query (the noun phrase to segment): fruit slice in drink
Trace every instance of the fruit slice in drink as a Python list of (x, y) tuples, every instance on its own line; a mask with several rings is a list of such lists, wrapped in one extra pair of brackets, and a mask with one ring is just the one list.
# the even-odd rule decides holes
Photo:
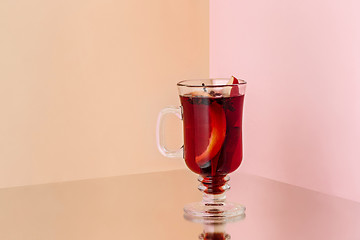
[[(223, 93), (224, 96), (231, 97), (238, 96), (239, 94), (239, 87), (236, 85), (235, 86), (229, 87), (224, 88)], [(228, 81), (227, 85), (237, 84), (239, 84), (239, 83), (238, 79), (233, 76), (232, 76), (230, 80)]]
[(211, 133), (209, 138), (209, 142), (205, 150), (201, 154), (196, 156), (195, 159), (196, 163), (201, 167), (213, 159), (214, 160), (211, 164), (211, 169), (216, 169), (217, 162), (214, 158), (221, 149), (223, 143), (225, 139), (226, 131), (226, 120), (225, 113), (222, 106), (215, 101), (213, 101), (209, 106), (209, 118), (211, 122), (210, 125)]

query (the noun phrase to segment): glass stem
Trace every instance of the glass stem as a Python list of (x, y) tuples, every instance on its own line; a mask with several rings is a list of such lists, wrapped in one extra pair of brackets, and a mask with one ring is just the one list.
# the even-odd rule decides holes
[(207, 177), (199, 176), (198, 180), (199, 180), (200, 184), (198, 188), (199, 190), (203, 192), (203, 202), (208, 203), (216, 204), (220, 204), (226, 201), (226, 196), (224, 192), (231, 188), (228, 182), (230, 180), (229, 176), (225, 175), (220, 175), (222, 176), (211, 176)]
[(203, 193), (203, 202), (208, 203), (222, 203), (226, 201), (226, 195), (225, 193), (219, 194), (211, 194)]

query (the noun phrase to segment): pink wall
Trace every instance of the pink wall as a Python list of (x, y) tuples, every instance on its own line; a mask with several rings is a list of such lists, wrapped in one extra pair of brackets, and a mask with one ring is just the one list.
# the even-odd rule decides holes
[(241, 170), (346, 198), (360, 201), (360, 23), (360, 2), (356, 0), (305, 0), (299, 1), (269, 0), (230, 0), (224, 1), (210, 0), (210, 77), (230, 76), (234, 74), (248, 81), (248, 86), (245, 107), (244, 136), (245, 157)]

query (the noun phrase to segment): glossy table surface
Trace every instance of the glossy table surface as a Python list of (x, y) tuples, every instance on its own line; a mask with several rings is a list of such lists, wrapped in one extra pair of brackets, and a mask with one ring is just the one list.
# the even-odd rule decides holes
[(201, 194), (197, 189), (197, 177), (188, 170), (178, 170), (163, 172), (142, 174), (50, 184), (0, 189), (0, 239), (8, 240), (77, 239), (136, 239), (173, 239), (198, 239), (203, 230), (225, 232), (233, 239), (323, 239), (360, 239), (360, 203), (316, 192), (256, 176), (238, 173), (232, 174), (230, 184), (232, 188), (227, 192), (228, 200), (241, 203), (247, 207), (246, 217), (236, 222), (215, 225), (190, 222), (184, 219), (182, 207), (187, 203), (201, 200)]

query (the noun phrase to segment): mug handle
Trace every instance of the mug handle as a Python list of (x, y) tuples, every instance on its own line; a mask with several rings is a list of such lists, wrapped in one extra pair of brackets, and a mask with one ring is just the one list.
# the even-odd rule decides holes
[(178, 107), (170, 106), (161, 110), (158, 116), (157, 122), (156, 133), (156, 138), (157, 146), (161, 154), (167, 157), (174, 158), (183, 158), (184, 150), (184, 146), (177, 150), (173, 151), (166, 148), (164, 138), (164, 126), (163, 122), (164, 120), (164, 116), (168, 114), (174, 114), (181, 120), (183, 120), (182, 115), (182, 111), (181, 107)]

